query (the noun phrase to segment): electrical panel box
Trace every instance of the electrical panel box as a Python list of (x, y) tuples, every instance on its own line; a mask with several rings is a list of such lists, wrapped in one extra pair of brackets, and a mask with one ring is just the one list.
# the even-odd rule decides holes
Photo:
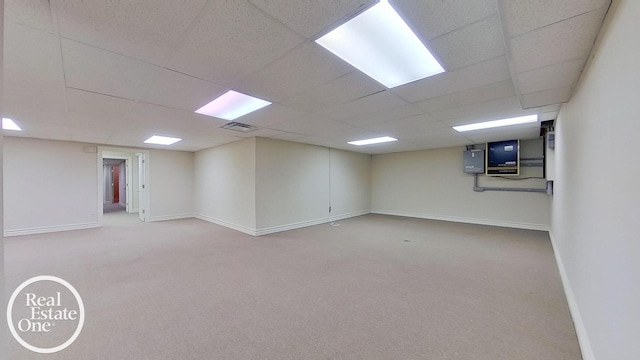
[(546, 135), (547, 147), (550, 149), (555, 149), (555, 132), (549, 131)]
[(485, 150), (467, 150), (463, 152), (463, 169), (465, 173), (474, 174), (481, 173), (485, 172)]
[(554, 181), (555, 179), (555, 133), (551, 132), (548, 132), (547, 135), (546, 149), (544, 161), (545, 167), (545, 176), (548, 181)]

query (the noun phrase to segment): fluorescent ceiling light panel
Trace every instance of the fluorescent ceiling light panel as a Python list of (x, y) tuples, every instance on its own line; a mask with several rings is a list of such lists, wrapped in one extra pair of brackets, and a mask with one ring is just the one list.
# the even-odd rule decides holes
[(144, 141), (146, 143), (150, 144), (167, 145), (171, 145), (177, 142), (182, 140), (183, 139), (170, 137), (160, 136), (155, 135)]
[(454, 126), (453, 129), (459, 132), (478, 130), (499, 127), (515, 125), (537, 122), (538, 118), (538, 114), (518, 117), (485, 122), (471, 124), (458, 126)]
[(2, 118), (2, 129), (5, 130), (22, 131), (22, 130), (12, 119), (8, 118)]
[(325, 35), (316, 40), (316, 42), (361, 71), (387, 87), (391, 88), (444, 72), (443, 68), (420, 40), (388, 2), (387, 0), (381, 1)]
[(195, 111), (196, 113), (221, 118), (230, 121), (271, 104), (270, 102), (247, 95), (231, 90)]
[(348, 144), (356, 145), (360, 146), (365, 145), (388, 142), (397, 141), (397, 139), (387, 136), (383, 137), (369, 139), (348, 142)]

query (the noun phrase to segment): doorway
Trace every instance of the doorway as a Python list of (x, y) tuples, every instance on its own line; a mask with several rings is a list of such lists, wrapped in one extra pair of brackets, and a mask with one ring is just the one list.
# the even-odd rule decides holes
[(103, 208), (103, 213), (109, 213), (122, 211), (125, 212), (130, 212), (131, 203), (127, 200), (130, 199), (127, 179), (129, 175), (127, 171), (128, 165), (126, 159), (115, 159), (103, 158), (104, 189)]
[(98, 180), (99, 191), (98, 206), (99, 210), (98, 215), (100, 225), (109, 225), (115, 217), (120, 221), (147, 221), (148, 198), (146, 192), (146, 183), (148, 176), (145, 161), (148, 151), (133, 149), (111, 148), (98, 148), (99, 173)]

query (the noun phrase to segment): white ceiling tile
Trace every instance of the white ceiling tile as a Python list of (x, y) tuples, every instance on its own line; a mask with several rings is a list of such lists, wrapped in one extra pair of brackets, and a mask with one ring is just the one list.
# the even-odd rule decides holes
[(228, 88), (216, 84), (167, 69), (163, 69), (158, 77), (146, 91), (142, 97), (141, 101), (173, 108), (190, 111), (194, 111), (198, 109), (224, 93)]
[(536, 1), (514, 1), (498, 0), (498, 4), (500, 11), (504, 14), (506, 34), (511, 37), (515, 36), (577, 16), (610, 5), (610, 0), (574, 0), (556, 1), (552, 0)]
[(338, 105), (321, 112), (320, 113), (330, 118), (337, 120), (342, 120), (373, 113), (383, 110), (394, 108), (408, 104), (396, 95), (389, 91), (383, 91), (370, 95)]
[(478, 87), (510, 79), (510, 73), (507, 61), (506, 56), (501, 56), (496, 58), (488, 60), (456, 70), (439, 74), (431, 77), (394, 88), (393, 91), (398, 94), (407, 101), (414, 102)]
[[(135, 129), (127, 128), (118, 130), (112, 133), (109, 138), (105, 143), (109, 145), (127, 146), (144, 147), (148, 145), (143, 142), (152, 135), (156, 135), (153, 131), (149, 131), (144, 129)], [(161, 135), (163, 134), (156, 134)]]
[(458, 107), (428, 114), (439, 121), (457, 125), (461, 125), (466, 122), (475, 122), (495, 120), (510, 116), (521, 112), (521, 107), (518, 98), (514, 96)]
[(500, 56), (505, 54), (504, 41), (502, 35), (502, 31), (497, 13), (496, 14), (482, 20), (448, 33), (429, 42), (429, 47), (445, 69), (450, 71), (477, 63)]
[(554, 112), (540, 112), (539, 115), (539, 121), (543, 121), (556, 120), (557, 118), (558, 112), (556, 111)]
[(474, 143), (479, 144), (494, 141), (499, 141), (517, 139), (523, 140), (539, 138), (540, 128), (539, 126), (531, 126), (520, 128), (514, 128), (510, 129), (506, 128), (499, 129), (483, 130), (465, 133), (465, 137), (469, 138)]
[[(175, 132), (171, 131), (167, 132), (163, 130), (151, 130), (143, 128), (127, 128), (113, 132), (106, 144), (121, 146), (133, 146), (147, 148), (152, 148), (172, 150), (193, 151), (208, 148), (235, 141), (242, 139), (234, 136), (221, 133), (214, 138), (205, 133), (190, 131), (185, 131)], [(153, 135), (162, 135), (182, 138), (182, 140), (170, 146), (153, 145), (144, 143), (144, 141)]]
[(542, 112), (559, 112), (561, 108), (561, 104), (555, 104), (553, 105), (549, 105), (541, 107), (540, 107), (539, 111)]
[(114, 52), (161, 66), (165, 64), (168, 56), (180, 43), (189, 26), (202, 10), (207, 0), (175, 1), (109, 1), (94, 0), (90, 1), (57, 1), (55, 6), (58, 17), (61, 36)]
[(457, 107), (469, 105), (509, 97), (516, 95), (511, 79), (500, 82), (441, 96), (429, 99), (415, 103), (416, 106), (428, 113), (436, 112)]
[(411, 131), (419, 128), (422, 131), (428, 129), (432, 129), (442, 127), (437, 120), (431, 117), (427, 114), (421, 114), (416, 116), (406, 117), (401, 119), (388, 121), (370, 125), (365, 127), (367, 129), (378, 132), (387, 134), (391, 132), (402, 131)]
[(304, 41), (304, 39), (274, 19), (248, 3), (244, 1), (211, 1), (201, 16), (196, 22), (179, 51), (173, 58), (168, 67), (177, 71), (230, 87), (238, 83), (239, 79), (256, 71), (284, 55)]
[(245, 133), (241, 132), (236, 132), (236, 136), (244, 138), (253, 137), (261, 137), (270, 138), (284, 133), (282, 132), (277, 130), (267, 129), (259, 129)]
[[(600, 0), (541, 1), (537, 4), (507, 2), (513, 12), (500, 14), (506, 27), (521, 34), (507, 41), (520, 88), (515, 91), (504, 49), (502, 30), (498, 25), (496, 0), (396, 0), (392, 2), (413, 29), (444, 61), (446, 73), (388, 89), (312, 42), (314, 37), (375, 0), (327, 0), (292, 2), (283, 0), (160, 2), (7, 0), (5, 11), (5, 114), (14, 118), (25, 129), (20, 136), (110, 144), (131, 147), (150, 147), (142, 142), (152, 134), (182, 137), (178, 144), (163, 149), (194, 151), (257, 135), (366, 153), (383, 153), (465, 145), (477, 142), (539, 136), (539, 124), (463, 135), (452, 130), (451, 125), (536, 113), (545, 121), (556, 118), (560, 105), (547, 103), (568, 98), (585, 56), (571, 58), (581, 48), (589, 49), (602, 19), (592, 13), (579, 14)], [(193, 113), (194, 110), (229, 88), (275, 102), (271, 105), (237, 120), (261, 128), (245, 134), (220, 128), (228, 121)], [(385, 135), (398, 137), (400, 141), (369, 147), (352, 147), (346, 141)], [(55, 35), (56, 20), (62, 32), (62, 39)]]
[(190, 150), (184, 149), (184, 151), (199, 151), (199, 150), (211, 148), (237, 141), (242, 140), (242, 138), (230, 136), (225, 137), (216, 137), (214, 142), (214, 139), (203, 140), (205, 141), (191, 140), (190, 143)]
[(278, 101), (288, 98), (313, 87), (327, 83), (354, 70), (351, 66), (319, 46), (311, 43), (305, 43), (266, 67), (242, 80), (240, 84), (235, 87), (238, 91), (251, 93), (258, 97)]
[(131, 122), (131, 120), (110, 117), (108, 116), (84, 113), (68, 112), (66, 124), (73, 127), (88, 128), (93, 128), (99, 130), (107, 130), (112, 132), (120, 128), (127, 127)]
[(578, 59), (586, 59), (605, 15), (607, 8), (599, 10), (571, 18), (513, 38), (509, 40), (512, 53), (512, 58), (515, 70), (519, 73), (551, 65)]
[(335, 142), (346, 143), (353, 141), (368, 139), (385, 136), (386, 135), (381, 133), (360, 128), (350, 127), (351, 128), (341, 129), (340, 131), (329, 134), (328, 137), (331, 140)]
[(307, 38), (311, 38), (329, 28), (337, 26), (339, 21), (354, 14), (371, 1), (367, 0), (313, 1), (298, 1), (276, 0), (250, 0), (251, 3), (298, 33)]
[(208, 116), (197, 114), (193, 112), (176, 109), (145, 103), (137, 103), (127, 116), (127, 119), (131, 120), (131, 128), (146, 128), (156, 130), (174, 132), (199, 131), (204, 131), (211, 130), (216, 131), (228, 121)]
[(558, 88), (573, 86), (576, 82), (584, 65), (584, 59), (579, 59), (532, 70), (517, 75), (518, 79), (518, 84), (521, 94), (525, 94)]
[(300, 134), (296, 133), (282, 132), (280, 134), (269, 137), (271, 138), (280, 140), (291, 141), (296, 141), (304, 138), (307, 136)]
[(362, 126), (364, 127), (384, 122), (396, 120), (421, 114), (422, 112), (418, 107), (413, 104), (409, 104), (401, 106), (382, 110), (373, 113), (342, 120), (342, 122), (357, 126)]
[(93, 127), (89, 127), (71, 126), (73, 127), (68, 127), (67, 132), (70, 141), (92, 143), (97, 143), (101, 144), (106, 143), (111, 135), (112, 131), (108, 129), (102, 129)]
[(235, 121), (260, 127), (265, 127), (285, 121), (297, 118), (308, 116), (308, 114), (274, 103), (257, 111), (250, 113), (235, 120)]
[(4, 21), (22, 25), (51, 33), (54, 33), (53, 22), (51, 17), (50, 0), (4, 0)]
[(572, 91), (572, 86), (562, 88), (558, 88), (522, 95), (522, 105), (524, 109), (530, 108), (561, 103), (568, 102), (570, 99)]
[(68, 87), (135, 100), (139, 98), (160, 73), (161, 68), (154, 65), (70, 40), (63, 39), (62, 44), (66, 82)]
[(22, 131), (28, 133), (31, 131), (37, 130), (39, 126), (46, 124), (63, 124), (67, 122), (67, 114), (65, 110), (61, 109), (47, 109), (34, 104), (30, 106), (20, 105), (22, 104), (3, 103), (3, 115), (11, 118), (24, 130)]
[(4, 29), (4, 51), (3, 78), (4, 96), (3, 100), (7, 103), (20, 104), (27, 106), (36, 105), (51, 109), (65, 109), (64, 85), (64, 78), (61, 55), (59, 50), (57, 36), (21, 25), (6, 23)]
[(423, 139), (412, 139), (411, 143), (416, 145), (418, 148), (414, 150), (429, 149), (447, 148), (456, 147), (473, 144), (474, 142), (461, 134), (457, 133), (450, 136), (442, 134), (435, 136)]
[(301, 134), (302, 135), (323, 136), (331, 133), (351, 128), (352, 126), (318, 116), (309, 114), (306, 117), (293, 119), (272, 125), (268, 128), (275, 130), (278, 130), (284, 132)]
[(429, 44), (429, 40), (448, 33), (485, 18), (497, 12), (495, 0), (458, 0), (436, 1), (412, 0), (407, 0), (403, 1), (395, 1), (394, 5), (398, 11), (419, 36)]
[(385, 89), (384, 87), (359, 71), (355, 71), (315, 88), (283, 101), (282, 104), (301, 111), (316, 112), (324, 111), (329, 107), (343, 103), (381, 91)]
[(121, 118), (125, 116), (134, 104), (134, 101), (117, 97), (90, 92), (76, 89), (68, 88), (67, 93), (68, 111), (72, 112), (101, 115), (114, 118)]
[(409, 141), (394, 141), (396, 142), (391, 142), (376, 144), (367, 145), (361, 146), (349, 145), (345, 150), (363, 153), (368, 154), (377, 154), (386, 153), (403, 152), (424, 149)]
[(411, 126), (399, 127), (387, 132), (390, 136), (406, 141), (431, 140), (452, 134), (449, 129), (430, 123), (416, 123)]
[(54, 140), (70, 141), (69, 130), (70, 126), (66, 125), (58, 124), (53, 124), (44, 122), (38, 124), (38, 126), (32, 129), (28, 130), (24, 130), (19, 134), (21, 135), (15, 134), (15, 136), (23, 136), (33, 138), (49, 139)]
[(417, 127), (414, 129), (400, 129), (396, 134), (399, 139), (411, 141), (421, 141), (425, 140), (433, 141), (444, 138), (450, 140), (453, 138), (459, 138), (463, 140), (464, 136), (450, 127), (445, 127), (431, 128), (421, 129)]

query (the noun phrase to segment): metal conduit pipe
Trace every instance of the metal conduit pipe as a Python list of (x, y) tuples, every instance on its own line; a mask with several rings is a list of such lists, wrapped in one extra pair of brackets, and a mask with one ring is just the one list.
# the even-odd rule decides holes
[(532, 192), (547, 193), (547, 188), (542, 189), (538, 188), (517, 188), (495, 187), (482, 187), (478, 186), (478, 174), (474, 174), (474, 186), (473, 190), (477, 192), (490, 191), (502, 191), (525, 192)]

